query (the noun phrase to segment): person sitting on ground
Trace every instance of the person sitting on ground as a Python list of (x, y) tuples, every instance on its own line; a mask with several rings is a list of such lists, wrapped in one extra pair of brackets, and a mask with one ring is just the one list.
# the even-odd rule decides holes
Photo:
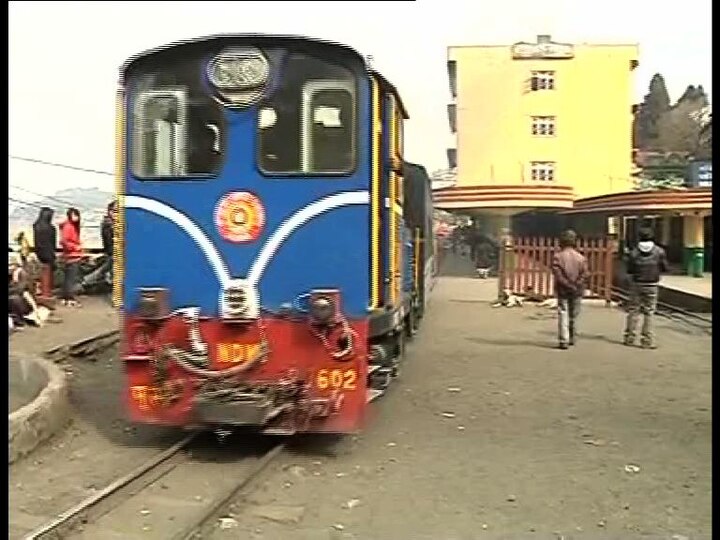
[(24, 326), (28, 322), (37, 326), (42, 326), (47, 320), (53, 319), (49, 322), (58, 322), (58, 319), (50, 317), (50, 312), (46, 307), (38, 305), (30, 289), (32, 283), (29, 275), (23, 267), (21, 258), (17, 257), (11, 264), (9, 268), (8, 282), (9, 288), (9, 314), (15, 327), (20, 328)]
[(9, 328), (12, 330), (22, 330), (26, 325), (25, 316), (29, 315), (32, 311), (32, 307), (24, 296), (23, 288), (19, 282), (20, 276), (16, 273), (19, 267), (16, 263), (10, 263), (8, 270), (8, 300)]
[(40, 290), (41, 264), (37, 256), (34, 251), (28, 234), (24, 232), (20, 232), (16, 237), (16, 241), (19, 246), (19, 260), (28, 277), (28, 286), (33, 295), (36, 297)]

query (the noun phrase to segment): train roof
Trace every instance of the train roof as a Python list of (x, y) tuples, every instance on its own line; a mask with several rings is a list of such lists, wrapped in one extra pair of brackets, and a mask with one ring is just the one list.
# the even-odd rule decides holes
[(404, 119), (408, 119), (409, 116), (399, 93), (395, 87), (383, 76), (379, 72), (368, 67), (368, 72), (377, 78), (380, 84), (381, 89), (386, 92), (391, 93), (397, 98), (397, 102), (399, 106)]
[(120, 69), (121, 75), (121, 85), (126, 73), (141, 64), (150, 57), (169, 51), (174, 51), (179, 48), (196, 46), (200, 44), (209, 44), (235, 38), (250, 39), (256, 40), (258, 43), (284, 41), (290, 43), (306, 43), (321, 47), (340, 50), (362, 62), (368, 72), (377, 78), (383, 90), (396, 96), (404, 118), (408, 118), (407, 111), (397, 90), (388, 80), (377, 71), (369, 67), (365, 58), (352, 47), (334, 41), (297, 35), (283, 35), (252, 33), (225, 33), (178, 41), (144, 51), (131, 57), (123, 63)]

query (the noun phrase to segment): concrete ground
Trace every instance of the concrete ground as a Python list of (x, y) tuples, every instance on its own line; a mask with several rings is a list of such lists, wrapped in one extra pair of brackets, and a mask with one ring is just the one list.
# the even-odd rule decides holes
[(33, 401), (39, 394), (48, 382), (47, 374), (33, 364), (13, 356), (8, 357), (8, 385), (9, 393), (8, 397), (9, 411), (11, 413)]
[[(179, 438), (181, 434), (174, 430), (132, 426), (125, 421), (121, 400), (122, 373), (115, 359), (116, 350), (111, 350), (97, 358), (79, 359), (63, 365), (69, 377), (70, 399), (73, 410), (73, 417), (69, 426), (24, 458), (9, 467), (9, 538), (17, 539), (107, 485), (118, 476), (130, 470)], [(117, 315), (103, 299), (84, 297), (82, 309), (58, 308), (58, 313), (64, 322), (40, 328), (32, 328), (10, 336), (10, 351), (13, 356), (41, 355), (46, 350), (102, 333), (117, 327)], [(10, 400), (27, 399), (27, 387), (13, 385), (22, 381), (11, 373)]]
[[(487, 300), (494, 298), (496, 282), (448, 276), (439, 281), (420, 334), (410, 348), (401, 381), (374, 406), (368, 428), (360, 437), (347, 437), (319, 455), (314, 438), (298, 440), (289, 453), (273, 467), (260, 486), (234, 502), (236, 527), (217, 528), (213, 537), (278, 540), (343, 539), (382, 540), (464, 540), (488, 538), (711, 538), (711, 338), (664, 319), (658, 322), (661, 348), (655, 351), (625, 348), (619, 343), (624, 313), (604, 306), (586, 306), (579, 345), (568, 351), (555, 350), (555, 313), (546, 309), (528, 306), (521, 309), (491, 308)], [(461, 265), (455, 265), (448, 273), (462, 275)]]
[[(232, 515), (212, 534), (215, 539), (445, 540), (487, 538), (676, 538), (709, 538), (711, 534), (711, 338), (673, 321), (658, 319), (659, 350), (628, 349), (619, 344), (624, 313), (614, 309), (585, 305), (579, 344), (568, 351), (555, 350), (555, 320), (553, 311), (528, 305), (522, 309), (490, 308), (496, 292), (496, 281), (467, 278), (468, 263), (454, 260), (436, 286), (422, 330), (410, 347), (401, 379), (372, 407), (368, 427), (360, 436), (338, 438), (298, 437), (252, 489), (233, 502)], [(180, 437), (176, 430), (128, 426), (119, 400), (122, 374), (111, 350), (94, 360), (75, 360), (71, 366), (71, 398), (77, 411), (72, 427), (45, 447), (10, 468), (10, 538), (14, 538), (84, 498)], [(161, 540), (170, 536), (156, 530), (144, 537)]]
[(36, 378), (28, 378), (28, 374), (23, 369), (20, 359), (24, 357), (42, 357), (43, 353), (53, 347), (73, 342), (117, 327), (117, 316), (105, 300), (97, 298), (85, 298), (81, 309), (58, 307), (55, 313), (63, 320), (59, 323), (49, 323), (41, 328), (27, 326), (21, 331), (14, 331), (9, 338), (10, 359), (9, 364), (9, 394), (10, 412), (26, 404), (36, 397), (44, 383)]

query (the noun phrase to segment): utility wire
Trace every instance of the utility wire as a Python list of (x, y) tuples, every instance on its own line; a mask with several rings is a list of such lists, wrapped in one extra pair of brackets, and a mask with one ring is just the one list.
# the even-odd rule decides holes
[(10, 201), (20, 204), (28, 206), (33, 206), (38, 208), (42, 208), (44, 206), (33, 202), (20, 200), (21, 199), (16, 199), (12, 197), (8, 197)]
[[(44, 205), (31, 201), (23, 200), (12, 197), (8, 197), (9, 201), (11, 201), (24, 206), (29, 206), (41, 209), (46, 206), (59, 213), (61, 212), (62, 208), (58, 206), (53, 207), (49, 205)], [(85, 223), (81, 225), (83, 228), (92, 229), (100, 228), (100, 225), (96, 224), (91, 224)]]
[(106, 171), (99, 170), (53, 162), (32, 158), (23, 157), (10, 155), (9, 157), (12, 159), (28, 162), (40, 164), (62, 168), (84, 172), (105, 175), (114, 176), (114, 173)]
[(41, 194), (12, 184), (8, 187), (22, 191), (29, 194), (41, 197), (45, 199), (59, 203), (65, 206), (71, 207), (74, 206), (74, 203), (55, 197)]

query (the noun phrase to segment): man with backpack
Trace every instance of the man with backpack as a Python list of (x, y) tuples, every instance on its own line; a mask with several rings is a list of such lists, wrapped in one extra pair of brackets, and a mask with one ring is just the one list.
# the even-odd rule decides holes
[(577, 328), (577, 322), (580, 312), (581, 302), (584, 295), (588, 274), (587, 259), (576, 250), (577, 235), (573, 230), (567, 230), (560, 235), (560, 245), (561, 251), (555, 254), (552, 264), (552, 270), (554, 278), (555, 290), (557, 297), (558, 321), (558, 334), (559, 348), (564, 350), (576, 344)]
[(627, 317), (624, 341), (625, 346), (635, 346), (636, 334), (640, 313), (644, 317), (641, 333), (641, 347), (648, 349), (657, 349), (654, 332), (654, 316), (657, 305), (660, 276), (668, 270), (667, 260), (665, 251), (654, 243), (653, 230), (646, 228), (639, 230), (637, 247), (630, 251), (627, 261), (627, 273), (630, 280), (630, 297), (627, 309)]

